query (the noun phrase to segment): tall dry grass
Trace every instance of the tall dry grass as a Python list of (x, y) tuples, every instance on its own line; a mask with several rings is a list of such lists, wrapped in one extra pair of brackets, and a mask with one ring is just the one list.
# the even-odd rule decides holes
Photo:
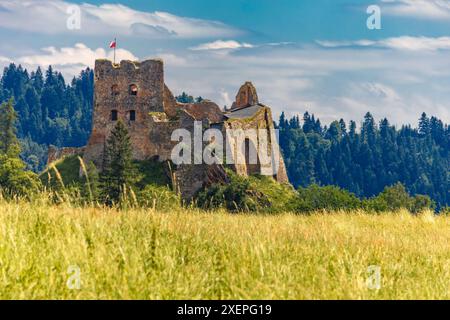
[[(0, 298), (5, 299), (413, 299), (450, 298), (450, 218), (436, 217), (430, 212), (415, 217), (406, 212), (402, 212), (373, 216), (362, 212), (326, 214), (322, 213), (306, 216), (287, 214), (268, 216), (246, 215), (231, 215), (224, 212), (205, 213), (194, 209), (179, 209), (171, 212), (137, 209), (119, 211), (108, 208), (83, 208), (64, 203), (55, 207), (45, 197), (28, 202), (0, 200)], [(381, 267), (381, 289), (373, 290), (367, 287), (368, 267), (373, 265)], [(78, 271), (81, 282), (79, 289), (72, 287)]]

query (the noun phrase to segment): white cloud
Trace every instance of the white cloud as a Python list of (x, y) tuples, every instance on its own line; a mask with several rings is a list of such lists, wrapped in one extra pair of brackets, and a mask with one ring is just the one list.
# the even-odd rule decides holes
[[(50, 65), (62, 73), (68, 79), (78, 74), (83, 69), (88, 67), (93, 68), (96, 59), (102, 59), (106, 58), (112, 60), (114, 54), (112, 50), (107, 52), (102, 47), (94, 50), (81, 43), (77, 43), (74, 47), (69, 47), (57, 48), (53, 47), (43, 48), (40, 53), (34, 55), (30, 55), (19, 57), (16, 62), (32, 68), (39, 66), (46, 68)], [(138, 60), (138, 58), (128, 51), (123, 49), (119, 49), (116, 51), (117, 61), (124, 60)]]
[(195, 51), (203, 51), (210, 50), (223, 51), (225, 52), (240, 49), (261, 48), (280, 47), (284, 47), (294, 45), (296, 44), (292, 42), (280, 42), (264, 43), (256, 45), (248, 43), (243, 42), (239, 42), (235, 40), (216, 40), (216, 41), (205, 43), (189, 48), (190, 50)]
[(227, 106), (227, 108), (230, 108), (232, 104), (234, 99), (232, 99), (230, 98), (230, 94), (226, 91), (222, 89), (220, 92), (219, 106), (222, 107)]
[(403, 37), (391, 38), (384, 40), (382, 40), (379, 44), (388, 48), (403, 50), (410, 50), (414, 51), (421, 50), (432, 50), (430, 51), (439, 50), (450, 50), (450, 37), (440, 37), (436, 38), (424, 37), (415, 37), (405, 36)]
[(213, 42), (201, 44), (195, 47), (189, 48), (194, 51), (199, 50), (233, 50), (243, 48), (251, 48), (255, 47), (251, 44), (247, 43), (242, 43), (232, 40), (225, 41), (221, 40), (218, 40)]
[(390, 102), (398, 101), (401, 99), (400, 98), (397, 92), (392, 88), (388, 86), (381, 83), (374, 83), (368, 82), (366, 83), (362, 83), (361, 86), (364, 90), (366, 90), (375, 97)]
[[(188, 63), (186, 59), (180, 56), (178, 56), (172, 53), (159, 53), (158, 56), (158, 58), (162, 59), (166, 65), (177, 66), (179, 67), (184, 66)], [(147, 57), (149, 58), (144, 58), (147, 59), (151, 59), (155, 57)]]
[[(73, 47), (64, 47), (59, 49), (54, 47), (42, 48), (43, 53), (35, 55), (25, 56), (18, 59), (19, 62), (30, 65), (41, 65), (39, 66), (58, 65), (63, 66), (77, 64), (88, 66), (93, 66), (95, 59), (106, 58), (113, 60), (113, 51), (106, 52), (102, 47), (95, 50), (92, 50), (82, 43), (78, 43)], [(116, 53), (118, 60), (137, 60), (137, 58), (129, 51), (122, 49), (118, 49)]]
[(321, 40), (317, 40), (316, 43), (323, 47), (330, 48), (347, 47), (358, 46), (365, 47), (372, 46), (377, 43), (376, 42), (372, 40), (366, 40), (346, 41), (333, 41)]
[(241, 33), (237, 30), (220, 22), (176, 16), (166, 12), (146, 12), (134, 10), (121, 4), (110, 4), (94, 5), (86, 3), (79, 5), (81, 12), (81, 30), (68, 30), (67, 21), (70, 16), (70, 8), (75, 4), (60, 0), (0, 0), (0, 27), (36, 33), (51, 34), (100, 35), (139, 36), (151, 38), (167, 37), (182, 38), (208, 38), (230, 36)]
[(399, 50), (418, 51), (450, 50), (450, 37), (439, 37), (435, 38), (431, 37), (422, 37), (402, 36), (400, 37), (395, 37), (379, 40), (365, 40), (349, 41), (317, 41), (317, 43), (323, 47), (329, 48), (350, 47), (375, 47)]
[(382, 0), (383, 6), (382, 12), (388, 14), (398, 16), (412, 17), (416, 18), (438, 20), (444, 20), (450, 18), (450, 0)]

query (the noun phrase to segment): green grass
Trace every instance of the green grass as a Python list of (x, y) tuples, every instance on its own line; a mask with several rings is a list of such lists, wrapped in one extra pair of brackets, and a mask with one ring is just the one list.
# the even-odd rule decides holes
[[(207, 213), (195, 210), (175, 209), (167, 212), (137, 209), (119, 212), (112, 209), (73, 208), (68, 205), (53, 206), (40, 199), (33, 203), (0, 201), (0, 299), (302, 299), (449, 299), (450, 264), (450, 218), (434, 217), (430, 212), (415, 217), (406, 212), (373, 216), (358, 212), (351, 214), (340, 213), (299, 216), (288, 214), (266, 216), (260, 215), (231, 215), (221, 211)], [(367, 268), (372, 265), (381, 266), (381, 290), (371, 290), (366, 286)], [(67, 286), (72, 265), (80, 269), (81, 290), (70, 290)]]
[[(136, 161), (135, 164), (140, 176), (140, 180), (138, 183), (138, 187), (143, 189), (146, 186), (150, 184), (158, 186), (170, 186), (171, 182), (169, 178), (163, 163), (161, 163), (156, 160), (146, 160), (144, 161)], [(66, 187), (73, 186), (81, 186), (84, 182), (80, 175), (80, 161), (77, 155), (72, 156), (68, 156), (55, 162), (52, 164), (57, 170), (59, 172), (64, 184)], [(41, 180), (45, 185), (56, 185), (60, 184), (56, 175), (56, 173), (52, 166), (51, 166), (39, 175)], [(49, 184), (49, 173), (51, 177)]]
[[(78, 186), (82, 184), (82, 180), (80, 176), (80, 163), (77, 155), (66, 157), (55, 162), (53, 164), (57, 169), (60, 174), (62, 179), (65, 186)], [(59, 184), (55, 171), (52, 167), (48, 167), (44, 172), (40, 174), (40, 178), (42, 182), (46, 185), (55, 186)], [(48, 179), (50, 174), (50, 180)]]
[(276, 181), (271, 177), (267, 176), (262, 176), (258, 175), (256, 176), (250, 176), (249, 178), (250, 184), (253, 189), (258, 191), (265, 195), (271, 203), (271, 207), (266, 211), (273, 212), (282, 212), (287, 210), (294, 211), (295, 202), (298, 195), (294, 188), (288, 184), (281, 184)]

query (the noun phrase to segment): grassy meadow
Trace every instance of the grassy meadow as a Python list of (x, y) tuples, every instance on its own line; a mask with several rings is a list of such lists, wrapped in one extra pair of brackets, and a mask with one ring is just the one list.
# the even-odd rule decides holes
[[(286, 214), (268, 216), (254, 215), (231, 215), (221, 211), (206, 213), (195, 209), (177, 210), (171, 212), (137, 209), (118, 212), (113, 209), (77, 208), (66, 204), (53, 206), (42, 200), (31, 203), (0, 201), (0, 299), (7, 299), (441, 299), (450, 299), (450, 218), (433, 216), (430, 212), (412, 217), (407, 211), (381, 215), (369, 215), (361, 212), (347, 213), (320, 213), (306, 216)], [(368, 269), (372, 264), (381, 268), (381, 288), (377, 290), (367, 287)]]

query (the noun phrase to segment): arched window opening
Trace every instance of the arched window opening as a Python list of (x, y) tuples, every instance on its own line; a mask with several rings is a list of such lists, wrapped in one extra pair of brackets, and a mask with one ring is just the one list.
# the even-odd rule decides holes
[(111, 121), (117, 121), (118, 119), (118, 111), (116, 110), (112, 110), (111, 113)]
[(138, 92), (138, 88), (137, 85), (134, 84), (130, 85), (130, 91), (129, 89), (130, 95), (135, 96), (137, 96)]

